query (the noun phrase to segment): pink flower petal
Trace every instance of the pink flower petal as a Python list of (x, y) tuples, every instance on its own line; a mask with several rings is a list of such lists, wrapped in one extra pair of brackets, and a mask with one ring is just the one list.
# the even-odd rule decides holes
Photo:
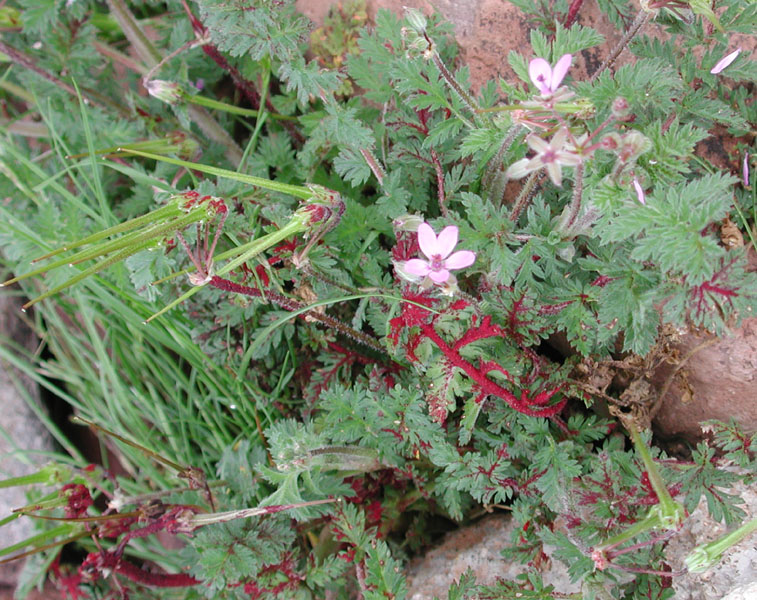
[(455, 270), (464, 268), (470, 266), (475, 261), (476, 255), (473, 251), (462, 250), (454, 253), (443, 262), (446, 269)]
[(457, 226), (446, 226), (441, 232), (437, 238), (438, 249), (442, 259), (446, 258), (454, 249), (457, 244), (459, 231)]
[(646, 205), (646, 198), (645, 193), (642, 187), (636, 178), (634, 178), (633, 183), (637, 196), (637, 200), (643, 205)]
[(579, 155), (563, 151), (561, 151), (556, 153), (556, 160), (563, 166), (575, 166), (584, 161), (582, 159)]
[(532, 149), (538, 153), (544, 153), (550, 150), (550, 144), (546, 141), (537, 135), (532, 133), (528, 136), (526, 140), (528, 144)]
[(558, 61), (552, 71), (552, 76), (550, 84), (550, 88), (553, 93), (556, 89), (557, 90), (568, 71), (572, 63), (572, 54), (564, 54)]
[(556, 162), (549, 162), (546, 166), (549, 177), (556, 186), (561, 187), (562, 176), (562, 172), (561, 165)]
[(557, 150), (563, 147), (568, 137), (568, 130), (563, 127), (558, 130), (554, 135), (551, 141), (550, 140), (550, 145), (553, 149)]
[(429, 274), (430, 270), (430, 266), (428, 262), (421, 259), (410, 259), (404, 263), (404, 271), (410, 274), (423, 277)]
[(524, 177), (534, 169), (528, 167), (531, 159), (525, 158), (517, 161), (509, 166), (506, 172), (506, 177), (509, 179), (520, 179)]
[(439, 284), (444, 283), (449, 279), (450, 275), (449, 271), (445, 269), (442, 269), (438, 271), (431, 271), (428, 275), (431, 280), (435, 283)]
[(420, 248), (424, 255), (429, 258), (435, 255), (440, 254), (439, 250), (439, 246), (437, 241), (437, 237), (432, 228), (429, 224), (424, 222), (418, 227), (418, 240)]
[(551, 93), (550, 84), (552, 77), (552, 70), (548, 62), (542, 58), (536, 58), (531, 60), (529, 66), (529, 75), (532, 81), (542, 94), (547, 94)]
[(724, 57), (719, 61), (716, 64), (710, 71), (711, 74), (718, 74), (731, 64), (737, 57), (741, 53), (741, 48), (738, 49)]
[(742, 175), (743, 185), (748, 188), (749, 185), (750, 176), (749, 161), (749, 152), (745, 152), (742, 167)]

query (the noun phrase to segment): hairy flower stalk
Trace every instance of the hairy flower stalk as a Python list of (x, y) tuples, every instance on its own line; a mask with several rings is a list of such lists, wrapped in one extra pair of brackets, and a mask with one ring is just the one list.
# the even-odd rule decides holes
[[(437, 68), (442, 78), (449, 87), (474, 114), (480, 113), (480, 108), (472, 95), (463, 88), (446, 66), (439, 55), (436, 46), (426, 31), (427, 22), (425, 16), (417, 10), (405, 7), (406, 17), (411, 27), (412, 32), (417, 37), (409, 43), (410, 50), (409, 54), (414, 55), (418, 53), (426, 60), (431, 60)], [(456, 113), (458, 117), (470, 127), (473, 125), (464, 117)]]
[(589, 80), (591, 82), (595, 81), (606, 69), (612, 67), (617, 59), (630, 42), (643, 28), (653, 17), (653, 13), (646, 10), (640, 10), (634, 21), (618, 42), (610, 52), (609, 56), (604, 60), (600, 66), (591, 76)]
[(492, 192), (493, 184), (498, 176), (498, 174), (503, 163), (504, 157), (507, 152), (520, 132), (521, 128), (521, 124), (513, 124), (508, 130), (495, 156), (488, 163), (486, 171), (482, 180), (482, 187), (490, 193), (490, 200), (493, 200), (492, 196), (495, 196)]
[(534, 194), (534, 191), (539, 180), (539, 172), (532, 172), (525, 183), (514, 203), (509, 218), (509, 220), (516, 224), (524, 209)]

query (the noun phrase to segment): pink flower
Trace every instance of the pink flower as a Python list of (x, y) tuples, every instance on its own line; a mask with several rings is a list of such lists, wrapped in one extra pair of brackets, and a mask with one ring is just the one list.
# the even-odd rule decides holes
[(532, 158), (525, 158), (515, 162), (506, 170), (506, 176), (511, 179), (519, 179), (536, 170), (546, 168), (550, 178), (555, 185), (560, 186), (562, 179), (562, 166), (576, 166), (582, 162), (581, 156), (569, 150), (567, 142), (568, 132), (565, 128), (560, 128), (549, 143), (535, 134), (531, 134), (526, 138), (526, 142), (537, 154)]
[(464, 268), (470, 266), (475, 260), (475, 252), (464, 250), (452, 253), (458, 241), (458, 226), (446, 226), (437, 237), (429, 223), (424, 222), (418, 228), (418, 241), (421, 250), (428, 260), (418, 259), (412, 259), (404, 262), (404, 270), (411, 275), (422, 277), (428, 276), (435, 284), (445, 284), (451, 275), (450, 271)]
[(533, 83), (540, 91), (542, 96), (549, 96), (555, 93), (570, 68), (572, 61), (572, 54), (565, 54), (558, 60), (553, 70), (545, 59), (541, 58), (536, 58), (530, 61), (529, 68), (529, 75)]
[(645, 193), (637, 178), (634, 178), (633, 183), (636, 193), (638, 201), (643, 205), (646, 205), (646, 198)]
[(737, 57), (741, 53), (741, 48), (739, 48), (731, 53), (725, 56), (719, 61), (715, 65), (710, 71), (711, 74), (718, 74), (731, 64)]

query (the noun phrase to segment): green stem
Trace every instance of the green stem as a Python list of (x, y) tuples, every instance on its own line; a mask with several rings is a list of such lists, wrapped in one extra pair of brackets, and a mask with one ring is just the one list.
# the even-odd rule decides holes
[(636, 450), (642, 459), (648, 475), (651, 484), (658, 498), (663, 518), (669, 518), (673, 520), (677, 526), (683, 516), (683, 507), (672, 498), (646, 445), (635, 425), (629, 419), (625, 424), (630, 434)]
[[(259, 118), (261, 111), (260, 109), (247, 109), (199, 95), (194, 95), (183, 93), (182, 96), (187, 102), (215, 110), (219, 110), (238, 115)], [(297, 120), (293, 117), (287, 116), (274, 113), (269, 113), (272, 118), (280, 120)]]
[(186, 168), (221, 177), (232, 179), (237, 181), (266, 189), (291, 195), (306, 200), (312, 197), (312, 193), (310, 189), (304, 186), (298, 186), (280, 183), (270, 180), (198, 163), (191, 162), (132, 149), (124, 148), (119, 148), (119, 150), (131, 154), (159, 161), (165, 162)]
[(56, 537), (74, 532), (80, 526), (69, 524), (64, 524), (49, 530), (38, 534), (10, 546), (0, 549), (0, 556), (4, 556), (31, 545), (41, 545), (39, 544)]
[(604, 541), (597, 549), (609, 549), (617, 546), (625, 542), (646, 531), (656, 528), (660, 526), (658, 513), (650, 511), (644, 519), (635, 523), (623, 531)]
[(712, 542), (698, 546), (684, 559), (684, 561), (689, 572), (696, 573), (705, 571), (721, 559), (722, 554), (734, 545), (740, 542), (757, 530), (757, 518), (755, 518), (733, 531)]

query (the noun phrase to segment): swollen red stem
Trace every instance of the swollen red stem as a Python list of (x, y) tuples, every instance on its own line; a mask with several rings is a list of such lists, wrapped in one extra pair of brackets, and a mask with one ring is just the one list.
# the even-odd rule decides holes
[(572, 0), (572, 1), (565, 19), (563, 25), (566, 29), (570, 28), (575, 21), (577, 17), (584, 0)]
[[(522, 392), (520, 400), (511, 392), (488, 378), (487, 373), (497, 367), (506, 375), (505, 371), (493, 363), (489, 362), (482, 362), (482, 367), (476, 368), (459, 354), (460, 342), (456, 343), (454, 348), (449, 346), (435, 330), (433, 324), (422, 324), (421, 329), (422, 333), (437, 345), (451, 365), (464, 371), (478, 385), (482, 392), (501, 398), (514, 409), (529, 416), (540, 417), (548, 417), (558, 414), (566, 404), (567, 399), (563, 398), (560, 402), (550, 407), (539, 409), (533, 409), (529, 407), (530, 402), (525, 390)], [(547, 394), (551, 395), (556, 393), (556, 389), (549, 392), (543, 392), (534, 398), (542, 402), (541, 396)], [(485, 336), (472, 335), (466, 339), (490, 337), (495, 333)], [(486, 319), (482, 323), (481, 328), (488, 324)]]
[(115, 568), (115, 571), (131, 580), (148, 586), (165, 588), (180, 587), (187, 587), (197, 585), (202, 582), (187, 574), (181, 573), (177, 574), (155, 573), (148, 572), (127, 561), (121, 559)]

